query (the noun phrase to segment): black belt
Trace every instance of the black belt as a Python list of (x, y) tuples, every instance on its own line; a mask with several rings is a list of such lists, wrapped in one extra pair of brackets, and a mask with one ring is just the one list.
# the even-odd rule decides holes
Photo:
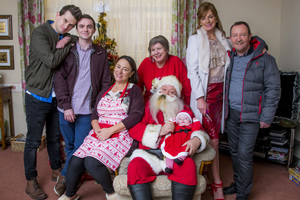
[(149, 149), (145, 150), (145, 151), (157, 157), (158, 159), (163, 160), (164, 159), (164, 155), (162, 154), (161, 149)]

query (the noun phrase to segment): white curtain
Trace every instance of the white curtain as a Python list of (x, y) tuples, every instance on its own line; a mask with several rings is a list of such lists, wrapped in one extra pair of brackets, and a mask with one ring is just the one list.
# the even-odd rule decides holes
[[(108, 23), (107, 35), (111, 38), (115, 38), (117, 43), (117, 51), (119, 56), (126, 55), (132, 56), (136, 61), (138, 66), (145, 57), (149, 56), (148, 51), (148, 44), (151, 38), (158, 35), (164, 35), (170, 43), (172, 26), (172, 0), (105, 0), (104, 3), (110, 7), (110, 11), (106, 11), (107, 15), (105, 19)], [(50, 19), (55, 20), (55, 15), (64, 5), (73, 4), (81, 8), (82, 12), (91, 15), (97, 23), (99, 13), (95, 13), (93, 10), (94, 4), (101, 2), (98, 0), (45, 0), (45, 20)], [(76, 35), (76, 30), (74, 29), (71, 33)]]

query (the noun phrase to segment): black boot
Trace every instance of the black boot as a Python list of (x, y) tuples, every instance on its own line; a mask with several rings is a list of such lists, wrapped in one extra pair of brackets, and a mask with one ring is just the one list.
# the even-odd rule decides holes
[(172, 181), (172, 200), (191, 200), (193, 199), (196, 187), (196, 185), (192, 186), (190, 185), (186, 185), (176, 182)]
[(231, 195), (237, 193), (237, 187), (236, 182), (232, 182), (234, 183), (231, 183), (231, 185), (227, 187), (223, 188), (223, 194), (226, 195)]
[(150, 183), (144, 183), (142, 184), (128, 185), (128, 187), (130, 191), (131, 197), (132, 195), (133, 200), (152, 200), (152, 196), (151, 187)]
[(174, 162), (178, 165), (182, 165), (183, 164), (183, 160), (179, 159), (174, 159)]
[(161, 150), (159, 149), (147, 149), (149, 150), (144, 150), (147, 152), (151, 154), (156, 156), (157, 157), (161, 160), (165, 159), (164, 158), (164, 155), (163, 155)]
[(164, 171), (166, 172), (164, 173), (171, 174), (173, 171), (173, 169), (166, 167)]

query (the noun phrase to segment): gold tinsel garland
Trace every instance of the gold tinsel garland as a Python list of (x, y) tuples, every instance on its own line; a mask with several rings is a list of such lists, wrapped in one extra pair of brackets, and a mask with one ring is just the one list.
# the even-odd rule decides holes
[(107, 21), (103, 18), (106, 17), (106, 13), (100, 13), (96, 27), (98, 30), (98, 37), (94, 39), (93, 43), (98, 45), (101, 46), (107, 50), (108, 54), (108, 58), (110, 69), (112, 72), (113, 70), (117, 60), (119, 57), (117, 53), (115, 47), (116, 49), (117, 44), (115, 40), (116, 39), (112, 39), (107, 36)]

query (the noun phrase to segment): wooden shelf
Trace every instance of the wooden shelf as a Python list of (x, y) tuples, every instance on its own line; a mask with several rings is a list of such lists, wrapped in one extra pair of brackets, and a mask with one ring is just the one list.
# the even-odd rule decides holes
[[(12, 98), (12, 86), (0, 86), (0, 121), (1, 135), (1, 139), (2, 149), (5, 150), (6, 148), (6, 141), (9, 140), (10, 137), (14, 137), (15, 136), (14, 127), (13, 107)], [(3, 104), (7, 102), (8, 103), (9, 113), (9, 119), (10, 131), (10, 135), (7, 137), (6, 138), (4, 123), (4, 117)]]

